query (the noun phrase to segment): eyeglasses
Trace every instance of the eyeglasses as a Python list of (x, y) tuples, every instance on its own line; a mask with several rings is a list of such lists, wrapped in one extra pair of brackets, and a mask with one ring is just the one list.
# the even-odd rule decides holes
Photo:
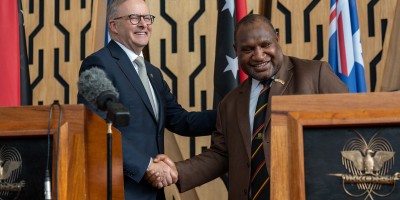
[(142, 15), (134, 14), (130, 14), (130, 15), (114, 18), (114, 20), (123, 19), (130, 20), (130, 21), (132, 25), (137, 25), (143, 18), (143, 20), (147, 25), (151, 25), (154, 21), (155, 16), (148, 14), (150, 15)]

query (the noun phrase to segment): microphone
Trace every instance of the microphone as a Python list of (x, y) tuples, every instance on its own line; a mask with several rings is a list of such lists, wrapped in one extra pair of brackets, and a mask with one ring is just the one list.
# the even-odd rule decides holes
[(119, 94), (115, 88), (112, 83), (107, 77), (106, 73), (101, 69), (97, 67), (94, 67), (89, 69), (82, 72), (79, 78), (78, 83), (78, 92), (91, 104), (95, 107), (103, 111), (107, 111), (107, 119), (111, 120), (115, 126), (127, 126), (129, 123), (130, 115), (129, 110), (120, 103), (118, 101)]

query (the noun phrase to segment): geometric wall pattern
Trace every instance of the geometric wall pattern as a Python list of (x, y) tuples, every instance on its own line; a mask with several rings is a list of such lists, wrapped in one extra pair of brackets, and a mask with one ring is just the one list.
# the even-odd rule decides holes
[[(72, 104), (76, 103), (77, 85), (79, 67), (82, 60), (85, 56), (94, 51), (97, 28), (97, 19), (92, 16), (96, 16), (97, 6), (104, 5), (105, 9), (105, 3), (101, 4), (100, 1), (87, 1), (81, 0), (77, 1), (61, 0), (48, 1), (40, 0), (27, 0), (22, 2), (25, 26), (31, 85), (33, 92), (33, 105), (47, 105), (52, 103), (56, 100), (63, 104)], [(102, 32), (104, 39), (104, 28)], [(104, 26), (104, 20), (102, 22)]]
[[(106, 0), (56, 0), (52, 1), (38, 0), (24, 0), (22, 4), (24, 16), (31, 85), (33, 92), (33, 105), (48, 105), (57, 100), (62, 104), (76, 104), (78, 72), (82, 59), (100, 48), (104, 45), (104, 35)], [(214, 62), (217, 14), (217, 1), (195, 0), (146, 0), (152, 14), (156, 16), (153, 26), (153, 32), (148, 49), (148, 59), (162, 70), (169, 85), (183, 107), (195, 111), (212, 108)], [(368, 91), (387, 91), (400, 90), (400, 70), (396, 61), (400, 51), (400, 23), (394, 23), (400, 19), (400, 3), (396, 0), (357, 0), (358, 11), (366, 78)], [(248, 0), (247, 4), (248, 12), (259, 13), (268, 13), (280, 36), (280, 43), (285, 54), (309, 59), (328, 60), (329, 8), (329, 0), (304, 0), (300, 1), (286, 0)], [(166, 153), (176, 160), (185, 159), (202, 151), (210, 142), (209, 137), (187, 138), (166, 133)], [(173, 185), (167, 188), (167, 199), (227, 199), (227, 192), (221, 178), (179, 195)], [(270, 5), (269, 9), (264, 9), (264, 5)]]

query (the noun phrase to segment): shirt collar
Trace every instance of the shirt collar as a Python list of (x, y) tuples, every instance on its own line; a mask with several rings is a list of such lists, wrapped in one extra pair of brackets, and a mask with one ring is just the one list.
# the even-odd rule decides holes
[(140, 55), (135, 54), (134, 52), (126, 47), (122, 44), (117, 41), (115, 41), (123, 50), (127, 55), (131, 61), (132, 62), (139, 56), (143, 57), (143, 52), (140, 53)]
[(251, 84), (252, 82), (251, 89), (251, 93), (253, 93), (260, 83), (261, 82), (257, 80), (253, 78), (252, 77)]

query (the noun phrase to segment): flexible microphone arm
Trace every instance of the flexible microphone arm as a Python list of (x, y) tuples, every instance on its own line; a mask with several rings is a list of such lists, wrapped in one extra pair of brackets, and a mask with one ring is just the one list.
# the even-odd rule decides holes
[[(52, 192), (51, 188), (52, 184), (51, 185), (50, 164), (50, 157), (51, 153), (50, 146), (51, 146), (50, 131), (52, 118), (53, 106), (57, 106), (59, 110), (59, 117), (58, 121), (57, 134), (61, 133), (60, 132), (61, 123), (62, 119), (62, 108), (58, 101), (54, 101), (52, 105), (50, 106), (48, 124), (48, 129), (47, 140), (48, 144), (47, 160), (45, 172), (44, 183), (44, 194), (45, 200), (52, 200)], [(59, 142), (60, 137), (56, 137), (58, 138), (57, 142), (55, 165), (55, 177), (57, 181), (58, 179), (58, 175), (59, 171), (58, 170), (58, 164), (59, 146), (60, 140)], [(56, 180), (55, 185), (55, 193), (54, 195), (56, 200), (58, 197), (58, 183)]]

